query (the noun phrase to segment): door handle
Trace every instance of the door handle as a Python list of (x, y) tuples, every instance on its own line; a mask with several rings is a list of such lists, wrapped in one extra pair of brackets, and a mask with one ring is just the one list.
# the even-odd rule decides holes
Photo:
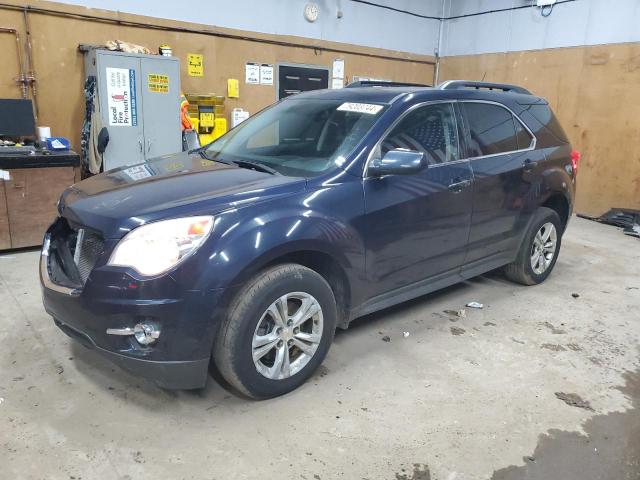
[(530, 159), (526, 159), (523, 164), (523, 171), (525, 172), (529, 172), (533, 171), (536, 165), (536, 162), (535, 162)]
[(459, 181), (456, 181), (448, 186), (448, 190), (449, 190), (454, 193), (459, 193), (464, 189), (471, 185), (472, 181), (468, 179), (464, 180), (455, 179)]
[(142, 139), (138, 139), (138, 141), (140, 153), (143, 153), (143, 143)]
[(151, 148), (152, 142), (151, 138), (146, 140), (147, 144), (147, 150), (146, 148), (147, 153), (149, 153)]

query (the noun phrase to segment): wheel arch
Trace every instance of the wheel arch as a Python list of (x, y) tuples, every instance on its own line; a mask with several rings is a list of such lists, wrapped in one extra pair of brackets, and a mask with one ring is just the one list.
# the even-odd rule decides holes
[(566, 228), (568, 223), (571, 212), (571, 205), (569, 201), (563, 193), (559, 192), (552, 192), (547, 198), (540, 206), (552, 209), (557, 213), (561, 220), (562, 223), (563, 233)]
[(231, 283), (229, 288), (225, 290), (222, 300), (224, 307), (228, 306), (241, 288), (256, 275), (261, 271), (279, 264), (294, 263), (307, 267), (322, 276), (331, 288), (334, 294), (338, 310), (338, 317), (337, 326), (343, 328), (348, 326), (349, 311), (351, 306), (353, 285), (348, 273), (350, 269), (347, 259), (329, 249), (315, 243), (309, 244), (304, 243), (300, 244), (296, 242), (284, 248), (280, 247), (264, 254), (251, 262), (238, 272)]

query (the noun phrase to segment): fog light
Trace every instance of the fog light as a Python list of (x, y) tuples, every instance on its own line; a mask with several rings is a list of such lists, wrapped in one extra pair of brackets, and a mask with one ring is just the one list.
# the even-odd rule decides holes
[(142, 345), (150, 345), (154, 343), (158, 338), (160, 334), (160, 330), (154, 325), (145, 323), (146, 324), (136, 324), (134, 327), (134, 334), (136, 341)]

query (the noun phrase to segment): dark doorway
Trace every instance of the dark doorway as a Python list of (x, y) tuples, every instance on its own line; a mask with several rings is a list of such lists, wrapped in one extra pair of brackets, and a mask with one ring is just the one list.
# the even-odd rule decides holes
[(294, 94), (306, 91), (329, 88), (329, 72), (327, 68), (321, 67), (282, 65), (278, 65), (278, 100)]

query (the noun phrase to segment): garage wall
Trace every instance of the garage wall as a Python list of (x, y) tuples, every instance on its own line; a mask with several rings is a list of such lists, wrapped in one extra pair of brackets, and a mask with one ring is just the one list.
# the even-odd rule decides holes
[[(446, 0), (445, 15), (448, 19), (444, 22), (442, 34), (441, 55), (448, 56), (503, 52), (640, 41), (640, 3), (636, 0), (559, 0), (548, 18), (543, 17), (539, 8), (530, 6), (536, 1), (528, 0)], [(474, 14), (493, 10), (494, 13), (479, 15)]]
[[(295, 36), (423, 54), (432, 55), (438, 43), (438, 20), (422, 18), (426, 16), (441, 18), (443, 4), (442, 0), (377, 0), (373, 3), (390, 6), (397, 10), (381, 9), (373, 5), (346, 0), (315, 0), (320, 8), (319, 19), (312, 24), (303, 18), (303, 9), (308, 0), (237, 0), (230, 2), (219, 0), (192, 0), (187, 4), (166, 1), (148, 0), (62, 0), (65, 3), (142, 15), (147, 15), (152, 11), (154, 17), (177, 20), (257, 32)], [(409, 15), (396, 11), (402, 9), (423, 16)], [(338, 19), (336, 13), (342, 11), (342, 18)]]
[[(3, 4), (49, 9), (57, 13), (39, 13), (32, 11), (29, 15), (31, 27), (40, 111), (39, 125), (51, 125), (53, 134), (71, 139), (74, 148), (79, 151), (79, 139), (84, 113), (84, 71), (83, 56), (78, 50), (78, 44), (103, 44), (108, 40), (119, 39), (147, 46), (152, 49), (163, 43), (171, 44), (175, 56), (181, 59), (182, 87), (184, 92), (226, 94), (227, 78), (240, 78), (240, 98), (226, 100), (227, 117), (234, 107), (241, 107), (253, 113), (274, 102), (276, 98), (275, 86), (249, 85), (244, 84), (244, 66), (247, 61), (267, 63), (289, 62), (330, 67), (335, 58), (345, 59), (345, 74), (349, 78), (355, 75), (431, 84), (433, 80), (433, 57), (318, 40), (301, 39), (300, 37), (268, 35), (140, 16), (42, 1), (21, 2), (8, 0)], [(0, 72), (0, 98), (18, 98), (21, 92), (14, 81), (18, 68), (15, 53), (15, 41), (10, 35), (0, 35), (0, 49), (3, 53), (3, 66)], [(18, 29), (24, 41), (23, 13), (0, 7), (0, 26)], [(205, 77), (191, 77), (186, 74), (186, 56), (189, 52), (204, 54)], [(157, 30), (153, 26), (196, 30), (203, 33), (193, 33)], [(99, 21), (63, 16), (63, 14), (76, 14), (97, 16), (105, 20)], [(291, 43), (299, 46), (290, 46), (260, 43), (251, 39)], [(143, 26), (128, 26), (113, 22), (140, 22)], [(208, 33), (238, 36), (247, 39), (223, 38)]]
[[(441, 60), (440, 80), (465, 79), (513, 83), (524, 86), (536, 94), (546, 97), (561, 121), (573, 144), (582, 154), (578, 182), (576, 211), (598, 216), (613, 207), (640, 208), (640, 115), (636, 114), (640, 93), (640, 43), (631, 43), (640, 40), (640, 3), (635, 0), (579, 0), (556, 6), (548, 19), (541, 17), (538, 9), (527, 9), (445, 21), (442, 49), (448, 56)], [(446, 9), (452, 16), (525, 3), (521, 1), (475, 1), (453, 0)], [(589, 43), (614, 42), (628, 42), (594, 45)], [(576, 44), (580, 46), (557, 48)]]

